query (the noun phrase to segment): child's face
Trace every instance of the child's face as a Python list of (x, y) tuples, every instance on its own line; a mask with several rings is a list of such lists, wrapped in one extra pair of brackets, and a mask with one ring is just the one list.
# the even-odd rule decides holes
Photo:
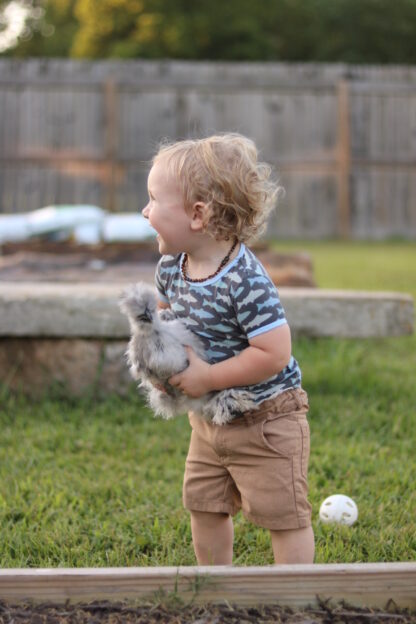
[(159, 253), (164, 254), (176, 254), (187, 250), (191, 234), (191, 218), (185, 210), (183, 197), (178, 185), (172, 177), (168, 175), (166, 164), (161, 160), (155, 163), (150, 171), (148, 178), (148, 185), (149, 201), (141, 213), (149, 220), (152, 227), (158, 232), (157, 238), (159, 245)]

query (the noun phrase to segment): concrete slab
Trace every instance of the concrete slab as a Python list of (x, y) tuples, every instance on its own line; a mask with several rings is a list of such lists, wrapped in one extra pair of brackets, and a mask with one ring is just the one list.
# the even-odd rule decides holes
[[(31, 283), (0, 283), (0, 337), (42, 337), (120, 339), (129, 337), (128, 323), (119, 310), (117, 302), (125, 284), (85, 284)], [(368, 338), (407, 335), (414, 332), (414, 304), (411, 295), (391, 292), (348, 291), (307, 288), (280, 288), (279, 292), (292, 332), (296, 336), (355, 338)]]

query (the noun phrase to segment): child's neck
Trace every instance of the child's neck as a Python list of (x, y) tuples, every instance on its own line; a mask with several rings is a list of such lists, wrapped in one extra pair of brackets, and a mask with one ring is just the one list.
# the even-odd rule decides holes
[[(188, 252), (187, 267), (187, 275), (192, 279), (198, 279), (207, 278), (218, 269), (221, 262), (229, 252), (234, 242), (234, 239), (217, 241), (211, 238), (202, 243), (192, 251)], [(229, 259), (229, 262), (235, 258), (239, 251), (239, 245), (237, 244)]]

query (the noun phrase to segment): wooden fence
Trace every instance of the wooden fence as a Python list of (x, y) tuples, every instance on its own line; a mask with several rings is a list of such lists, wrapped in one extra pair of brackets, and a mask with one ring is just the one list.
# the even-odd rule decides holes
[(274, 236), (315, 238), (340, 237), (379, 239), (394, 236), (416, 239), (416, 68), (306, 64), (121, 61), (18, 60), (4, 59), (0, 61), (0, 213), (26, 212), (50, 204), (93, 204), (114, 212), (138, 211), (145, 203), (148, 161), (160, 139), (205, 135), (219, 131), (239, 131), (256, 140), (263, 158), (274, 165), (287, 194), (270, 222), (269, 233)]

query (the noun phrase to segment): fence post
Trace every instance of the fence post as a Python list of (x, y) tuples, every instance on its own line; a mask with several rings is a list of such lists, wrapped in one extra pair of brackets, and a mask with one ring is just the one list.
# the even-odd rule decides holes
[(104, 84), (105, 126), (104, 130), (105, 134), (105, 160), (106, 160), (104, 177), (106, 188), (106, 197), (105, 202), (107, 211), (111, 212), (115, 212), (115, 195), (116, 173), (117, 137), (116, 119), (117, 117), (117, 96), (114, 78), (108, 78)]
[(349, 100), (349, 88), (347, 80), (340, 80), (337, 85), (338, 114), (337, 164), (338, 176), (338, 201), (337, 210), (338, 214), (337, 225), (338, 235), (342, 238), (350, 238), (351, 234), (351, 216), (350, 193), (351, 153), (350, 145)]

